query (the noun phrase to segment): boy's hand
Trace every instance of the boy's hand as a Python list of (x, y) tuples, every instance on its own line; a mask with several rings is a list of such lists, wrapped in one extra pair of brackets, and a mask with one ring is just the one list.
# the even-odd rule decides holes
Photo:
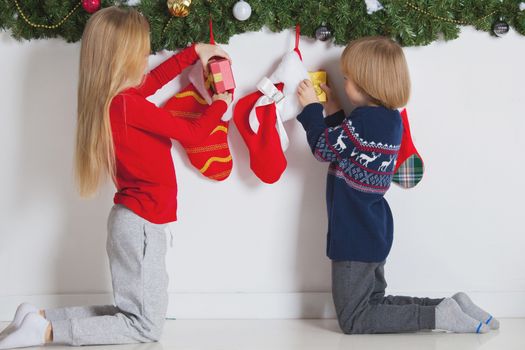
[(225, 93), (213, 95), (212, 99), (214, 102), (220, 100), (225, 101), (228, 106), (231, 104), (232, 100), (232, 94), (229, 92), (225, 92)]
[(311, 81), (309, 80), (304, 80), (299, 84), (297, 93), (300, 102), (303, 107), (312, 103), (318, 103), (319, 101), (313, 85)]
[(341, 107), (337, 96), (327, 84), (321, 84), (321, 89), (325, 92), (327, 97), (327, 102), (323, 103), (326, 113), (326, 115), (331, 115), (337, 112), (342, 109)]
[(201, 61), (205, 71), (206, 77), (208, 73), (208, 61), (213, 57), (221, 57), (227, 59), (231, 62), (231, 58), (223, 49), (216, 45), (207, 44), (201, 43), (197, 43), (195, 46), (195, 50)]

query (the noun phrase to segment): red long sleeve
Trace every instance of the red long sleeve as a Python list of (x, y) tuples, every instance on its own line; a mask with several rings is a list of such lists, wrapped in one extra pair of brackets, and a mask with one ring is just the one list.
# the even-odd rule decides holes
[(110, 116), (116, 161), (117, 192), (114, 199), (115, 204), (121, 204), (152, 223), (160, 224), (175, 221), (177, 217), (177, 181), (171, 154), (171, 138), (184, 142), (201, 140), (208, 136), (227, 109), (227, 104), (223, 101), (217, 101), (208, 107), (201, 117), (191, 120), (174, 117), (167, 111), (154, 105), (145, 98), (171, 80), (187, 66), (196, 60), (191, 57), (196, 56), (194, 49), (189, 48), (167, 60), (151, 72), (140, 87), (128, 89), (116, 96), (112, 101), (110, 108)]
[(121, 113), (125, 113), (127, 125), (162, 136), (183, 142), (200, 141), (207, 137), (227, 110), (228, 105), (223, 101), (215, 101), (208, 108), (199, 118), (194, 119), (190, 119), (174, 117), (166, 110), (158, 107), (141, 96), (130, 94), (121, 94), (116, 96), (112, 103), (112, 107), (116, 111), (120, 110)]
[(145, 97), (152, 95), (159, 89), (177, 76), (186, 68), (194, 64), (197, 60), (198, 56), (195, 50), (195, 44), (194, 44), (169, 58), (148, 73), (140, 86), (136, 87), (137, 92)]

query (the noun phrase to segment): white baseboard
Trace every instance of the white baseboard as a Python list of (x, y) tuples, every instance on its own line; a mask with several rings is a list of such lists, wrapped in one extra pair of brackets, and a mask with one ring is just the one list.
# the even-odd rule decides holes
[[(310, 318), (335, 318), (331, 294), (327, 292), (313, 293), (304, 293), (171, 293), (167, 317), (181, 319), (287, 319)], [(44, 308), (51, 308), (78, 305), (112, 304), (112, 294), (55, 294), (53, 295), (7, 296), (0, 296), (0, 321), (6, 321), (11, 320), (17, 305), (25, 301)], [(468, 292), (474, 301), (500, 318), (513, 317), (525, 317), (525, 290), (515, 292)], [(451, 296), (450, 292), (424, 292), (417, 293), (388, 291), (392, 294), (403, 295), (415, 295), (432, 297)]]

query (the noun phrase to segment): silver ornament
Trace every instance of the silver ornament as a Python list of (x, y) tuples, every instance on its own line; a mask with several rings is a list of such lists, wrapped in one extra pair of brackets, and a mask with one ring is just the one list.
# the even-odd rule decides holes
[(493, 32), (496, 36), (501, 37), (508, 33), (510, 29), (510, 27), (508, 23), (502, 20), (500, 20), (494, 23), (492, 28)]
[(331, 39), (332, 35), (331, 31), (326, 25), (322, 25), (316, 29), (315, 34), (316, 39), (320, 40), (321, 41), (326, 41), (330, 39)]

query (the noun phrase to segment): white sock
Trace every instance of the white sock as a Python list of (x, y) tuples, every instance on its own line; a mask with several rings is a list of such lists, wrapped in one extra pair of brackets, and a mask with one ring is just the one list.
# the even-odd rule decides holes
[(37, 313), (28, 313), (25, 317), (19, 327), (14, 330), (0, 341), (0, 349), (9, 349), (23, 347), (45, 345), (45, 337), (46, 331), (49, 325), (49, 321), (48, 321)]
[(464, 312), (468, 315), (478, 320), (483, 322), (488, 325), (492, 329), (499, 329), (499, 321), (487, 312), (475, 304), (467, 294), (462, 292), (459, 292), (452, 296), (452, 297), (459, 305)]
[(23, 303), (18, 306), (13, 320), (0, 334), (0, 340), (4, 338), (9, 334), (13, 332), (15, 329), (19, 327), (26, 315), (32, 312), (36, 313), (39, 311), (34, 305), (27, 303)]
[(486, 333), (490, 331), (490, 328), (482, 322), (471, 317), (464, 313), (456, 301), (451, 298), (445, 298), (441, 303), (436, 306), (435, 315), (436, 325), (436, 329), (444, 330), (459, 333)]

